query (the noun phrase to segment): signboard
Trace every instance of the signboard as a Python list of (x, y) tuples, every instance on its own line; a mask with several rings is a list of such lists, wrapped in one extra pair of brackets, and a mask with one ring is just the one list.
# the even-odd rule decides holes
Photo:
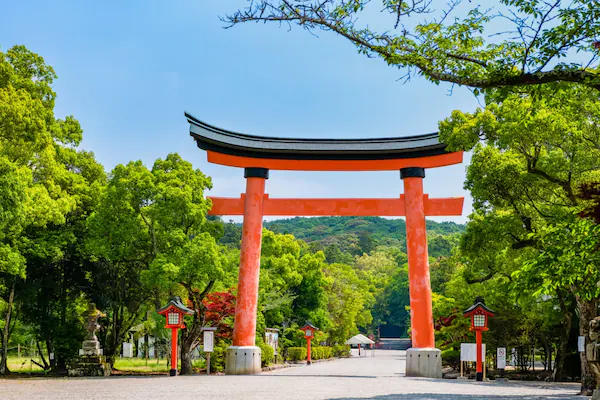
[(579, 336), (578, 339), (578, 351), (581, 352), (585, 352), (585, 336)]
[(506, 348), (497, 348), (497, 368), (500, 369), (505, 369), (506, 367)]
[[(476, 344), (474, 343), (461, 343), (460, 357), (460, 361), (471, 361), (475, 362), (476, 360)], [(482, 343), (482, 354), (485, 355), (486, 349), (486, 345)]]
[(202, 333), (204, 334), (203, 339), (203, 348), (204, 352), (213, 352), (214, 346), (214, 331), (210, 330), (206, 330)]
[(265, 333), (265, 343), (272, 347), (274, 351), (274, 355), (277, 356), (278, 354), (278, 330), (276, 329), (271, 329), (267, 328), (267, 330)]

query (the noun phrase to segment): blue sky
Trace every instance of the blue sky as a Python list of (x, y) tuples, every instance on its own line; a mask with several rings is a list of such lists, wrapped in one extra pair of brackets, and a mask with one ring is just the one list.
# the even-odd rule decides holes
[[(209, 123), (232, 130), (268, 136), (352, 138), (414, 135), (436, 131), (438, 122), (456, 109), (470, 111), (479, 105), (468, 89), (455, 88), (449, 95), (450, 84), (435, 85), (419, 77), (406, 84), (399, 80), (404, 73), (378, 60), (359, 55), (352, 45), (331, 33), (317, 32), (318, 38), (296, 27), (291, 30), (277, 25), (247, 24), (224, 30), (219, 17), (245, 4), (244, 0), (113, 1), (91, 2), (57, 0), (53, 2), (21, 0), (5, 2), (2, 7), (5, 17), (0, 25), (0, 48), (5, 50), (15, 44), (23, 44), (53, 65), (59, 77), (54, 86), (58, 94), (56, 112), (58, 116), (74, 115), (84, 127), (84, 148), (93, 151), (108, 171), (118, 164), (140, 159), (150, 167), (154, 160), (176, 151), (214, 179), (210, 195), (237, 196), (244, 190), (243, 170), (209, 164), (203, 151), (197, 148), (188, 133), (188, 125), (183, 115), (184, 110)], [(398, 172), (294, 172), (272, 171), (266, 190), (273, 197), (395, 197), (403, 191)], [(466, 196), (467, 200), (463, 217), (439, 217), (434, 219), (464, 222), (472, 208), (463, 185), (468, 157), (463, 165), (428, 170), (424, 189), (432, 197)]]

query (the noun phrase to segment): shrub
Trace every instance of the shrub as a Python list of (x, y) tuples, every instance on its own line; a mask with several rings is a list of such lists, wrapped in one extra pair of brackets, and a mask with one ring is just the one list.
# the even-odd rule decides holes
[(287, 349), (288, 359), (289, 360), (294, 361), (298, 361), (305, 360), (307, 357), (307, 349), (303, 347), (291, 347)]
[(264, 367), (269, 365), (273, 363), (275, 357), (274, 354), (274, 350), (270, 345), (262, 343), (259, 343), (259, 347), (261, 348), (261, 366)]
[(451, 367), (456, 370), (460, 365), (460, 352), (455, 350), (452, 348), (442, 351), (441, 355), (442, 359), (442, 363)]
[(228, 343), (221, 342), (216, 344), (211, 355), (211, 372), (220, 372), (224, 371), (225, 367), (226, 356), (226, 352), (229, 345)]
[(332, 348), (333, 356), (336, 357), (347, 358), (351, 356), (350, 350), (350, 346), (346, 345), (337, 345)]

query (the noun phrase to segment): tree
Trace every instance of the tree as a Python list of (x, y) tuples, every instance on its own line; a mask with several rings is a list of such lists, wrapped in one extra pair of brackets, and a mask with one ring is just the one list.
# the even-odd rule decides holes
[(162, 296), (183, 291), (191, 306), (196, 312), (181, 333), (181, 374), (192, 374), (191, 354), (198, 345), (205, 311), (204, 298), (215, 289), (231, 287), (236, 270), (231, 258), (226, 256), (227, 250), (216, 243), (224, 233), (220, 221), (207, 221), (206, 216), (211, 206), (210, 200), (204, 198), (204, 191), (211, 187), (210, 179), (176, 154), (170, 154), (163, 160), (157, 160), (148, 176), (152, 189), (147, 200), (148, 207), (140, 216), (149, 234), (152, 247), (153, 258), (144, 274), (144, 281)]
[[(445, 1), (419, 0), (383, 0), (376, 2), (365, 0), (261, 0), (249, 2), (248, 7), (221, 18), (229, 27), (246, 22), (270, 22), (296, 24), (309, 31), (319, 29), (337, 34), (354, 44), (359, 52), (370, 57), (380, 57), (388, 64), (406, 70), (407, 79), (418, 73), (434, 83), (447, 82), (479, 89), (533, 85), (562, 81), (581, 83), (600, 90), (600, 75), (597, 71), (600, 45), (597, 38), (600, 31), (600, 5), (597, 0), (550, 1), (500, 0), (492, 7), (459, 0)], [(373, 19), (371, 15), (379, 10), (386, 15), (381, 19)]]
[[(585, 86), (560, 84), (543, 86), (507, 95), (491, 90), (486, 97), (487, 106), (472, 113), (453, 112), (451, 117), (440, 123), (441, 137), (453, 149), (473, 150), (473, 158), (468, 168), (466, 186), (473, 195), (475, 212), (471, 215), (466, 233), (461, 239), (461, 251), (465, 259), (465, 273), (471, 283), (482, 282), (500, 275), (513, 280), (514, 274), (546, 249), (546, 245), (539, 235), (547, 229), (553, 229), (571, 221), (574, 214), (587, 204), (578, 194), (579, 187), (585, 183), (597, 181), (600, 174), (600, 113), (598, 92)], [(551, 296), (561, 297), (568, 291), (576, 297), (580, 317), (580, 331), (587, 331), (586, 321), (595, 315), (594, 298), (577, 296), (578, 288), (557, 285)], [(589, 374), (582, 379), (582, 392), (590, 392)], [(534, 273), (554, 276), (554, 272), (545, 268)], [(570, 280), (567, 270), (561, 270), (566, 273), (556, 283)], [(582, 371), (589, 371), (587, 361), (582, 358)], [(522, 287), (516, 286), (523, 296)], [(562, 311), (568, 312), (566, 303)]]
[(358, 333), (358, 327), (367, 328), (372, 321), (371, 311), (367, 307), (373, 303), (372, 296), (369, 292), (367, 283), (360, 280), (351, 266), (342, 264), (331, 264), (325, 267), (324, 271), (327, 281), (327, 289), (328, 303), (327, 307), (331, 323), (331, 327), (329, 331), (329, 342), (332, 344), (342, 344), (349, 338)]
[(65, 223), (66, 215), (76, 207), (76, 198), (65, 189), (66, 182), (74, 176), (57, 156), (69, 147), (76, 148), (82, 139), (80, 124), (72, 117), (57, 119), (54, 115), (54, 101), (56, 96), (51, 86), (56, 76), (54, 70), (44, 62), (43, 58), (22, 46), (15, 46), (6, 52), (0, 52), (0, 183), (2, 187), (0, 194), (0, 294), (4, 323), (1, 336), (2, 352), (0, 356), (0, 374), (9, 373), (6, 362), (10, 330), (17, 286), (26, 277), (27, 253), (41, 250), (42, 245), (28, 239), (27, 232)]
[[(516, 276), (534, 277), (538, 283), (537, 290), (534, 295), (552, 294), (558, 291), (570, 291), (575, 298), (579, 307), (580, 336), (589, 337), (589, 322), (597, 315), (600, 302), (600, 225), (594, 224), (591, 220), (574, 217), (571, 221), (567, 221), (540, 229), (534, 236), (540, 244), (542, 249), (538, 256), (525, 264), (521, 270), (515, 272)], [(600, 368), (588, 362), (585, 353), (581, 353), (582, 375), (582, 387), (592, 389), (600, 386)]]
[(30, 324), (35, 330), (38, 341), (44, 344), (48, 353), (55, 355), (48, 363), (40, 350), (43, 367), (65, 371), (67, 359), (76, 355), (84, 337), (84, 325), (80, 318), (86, 307), (85, 298), (89, 293), (85, 290), (90, 285), (89, 276), (95, 267), (86, 250), (85, 244), (88, 233), (86, 225), (86, 219), (95, 207), (102, 187), (105, 183), (106, 178), (103, 167), (95, 161), (92, 153), (65, 147), (57, 151), (57, 159), (70, 172), (61, 183), (67, 193), (76, 199), (76, 207), (66, 215), (66, 223), (59, 225), (49, 225), (43, 229), (39, 228), (26, 230), (25, 235), (28, 243), (26, 278), (17, 288), (16, 297), (22, 299), (20, 306), (22, 320)]
[(149, 207), (153, 204), (155, 189), (152, 175), (139, 160), (125, 165), (117, 165), (111, 173), (107, 185), (100, 194), (97, 208), (89, 217), (87, 221), (89, 232), (87, 251), (94, 258), (96, 267), (92, 273), (90, 293), (97, 306), (107, 313), (105, 332), (106, 336), (103, 346), (108, 361), (113, 362), (130, 330), (146, 312), (147, 303), (152, 297), (153, 293), (141, 278), (142, 272), (148, 269), (157, 254), (157, 241), (153, 240), (152, 230), (153, 226), (148, 220)]

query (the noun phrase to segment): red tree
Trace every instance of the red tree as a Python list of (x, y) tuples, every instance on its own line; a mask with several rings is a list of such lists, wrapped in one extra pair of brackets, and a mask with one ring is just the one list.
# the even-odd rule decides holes
[(232, 339), (233, 329), (231, 318), (235, 313), (236, 298), (232, 293), (232, 288), (228, 292), (215, 292), (208, 294), (202, 302), (205, 310), (203, 325), (208, 326), (218, 327), (216, 334), (217, 338)]

